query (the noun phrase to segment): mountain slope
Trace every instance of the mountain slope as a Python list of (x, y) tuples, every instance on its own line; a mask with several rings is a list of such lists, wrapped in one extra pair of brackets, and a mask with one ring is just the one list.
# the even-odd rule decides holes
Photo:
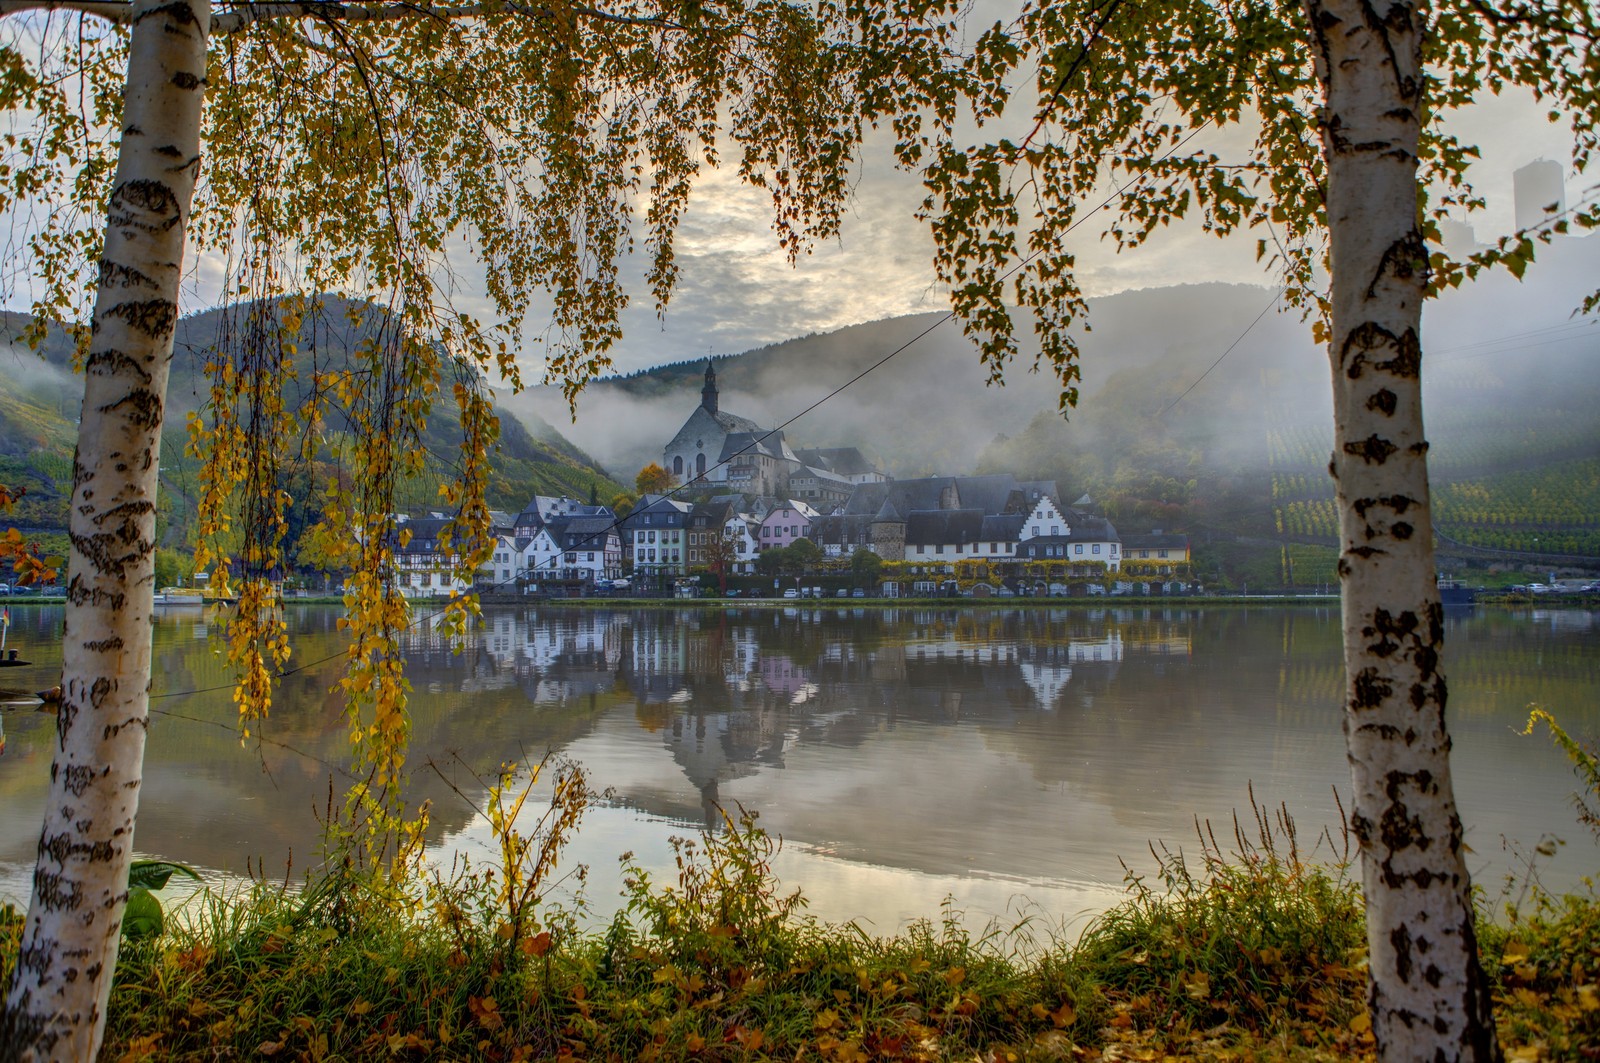
[[(10, 385), (0, 389), (0, 481), (27, 489), (8, 521), (28, 528), (64, 529), (82, 383), (71, 371), (72, 344), (63, 333), (53, 331), (37, 353), (16, 341), (27, 320), (25, 315), (0, 313), (0, 368)], [(536, 494), (570, 495), (585, 500), (592, 491), (607, 500), (622, 489), (603, 468), (546, 422), (527, 423), (502, 411), (498, 453), (493, 460), (488, 499), (494, 508), (518, 511)], [(178, 325), (162, 456), (166, 545), (183, 545), (192, 508), (188, 495), (196, 483), (194, 460), (182, 453), (184, 417), (201, 410), (210, 388), (201, 371), (203, 351), (233, 332), (228, 311), (212, 310), (183, 319)], [(447, 471), (459, 438), (452, 404), (445, 400), (434, 408), (423, 442), (429, 452), (427, 474), (402, 489), (399, 504), (418, 508), (437, 505), (436, 483)], [(328, 299), (315, 336), (303, 332), (297, 367), (302, 380), (310, 379), (310, 358), (336, 359), (344, 356), (372, 330), (364, 326), (338, 327), (348, 320), (343, 300)]]

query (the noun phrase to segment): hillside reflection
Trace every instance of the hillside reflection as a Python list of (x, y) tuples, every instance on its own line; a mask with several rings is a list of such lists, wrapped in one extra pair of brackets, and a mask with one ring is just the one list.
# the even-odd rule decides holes
[[(1289, 802), (1309, 837), (1335, 816), (1331, 787), (1344, 784), (1337, 618), (1333, 609), (737, 608), (723, 609), (544, 608), (491, 610), (464, 647), (453, 647), (426, 621), (406, 637), (407, 675), (414, 688), (412, 765), (407, 800), (432, 802), (431, 843), (456, 845), (480, 828), (452, 785), (470, 792), (501, 762), (553, 752), (581, 761), (634, 831), (657, 838), (677, 826), (714, 825), (735, 802), (763, 811), (763, 824), (803, 851), (910, 876), (996, 876), (1028, 882), (1120, 882), (1119, 855), (1139, 855), (1147, 838), (1189, 839), (1193, 815), (1222, 819), (1244, 802), (1247, 779), (1264, 800)], [(317, 815), (345, 786), (347, 720), (333, 688), (343, 641), (331, 609), (291, 609), (299, 670), (285, 679), (260, 741), (240, 746), (227, 680), (199, 619), (164, 619), (157, 625), (155, 702), (138, 839), (140, 850), (239, 874), (250, 857), (272, 869), (313, 860), (320, 844)], [(1473, 845), (1487, 863), (1504, 833), (1531, 842), (1550, 829), (1585, 847), (1566, 810), (1570, 776), (1548, 744), (1515, 736), (1528, 700), (1541, 700), (1581, 734), (1600, 726), (1594, 613), (1563, 612), (1557, 618), (1498, 614), (1453, 616), (1448, 637), (1458, 788)], [(36, 713), (7, 712), (0, 785), (0, 895), (21, 896), (36, 833), (54, 721)], [(7, 676), (20, 690), (48, 686), (59, 666), (59, 610), (19, 610), (12, 640), (36, 648), (36, 666)], [(603, 841), (577, 842), (579, 859), (613, 863)], [(1562, 857), (1592, 867), (1591, 851)]]

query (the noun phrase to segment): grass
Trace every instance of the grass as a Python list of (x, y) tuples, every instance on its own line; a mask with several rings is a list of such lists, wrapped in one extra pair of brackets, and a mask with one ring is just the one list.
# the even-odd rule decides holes
[[(1195, 855), (1156, 849), (1159, 871), (1148, 880), (1129, 876), (1129, 895), (1071, 943), (1020, 929), (973, 934), (950, 911), (886, 937), (805, 917), (803, 897), (783, 889), (769, 869), (778, 845), (747, 815), (721, 833), (679, 843), (676, 873), (661, 882), (630, 866), (625, 909), (605, 929), (581, 930), (577, 913), (556, 908), (521, 909), (512, 930), (504, 874), (458, 867), (418, 883), (403, 906), (369, 878), (344, 872), (296, 892), (262, 884), (237, 897), (208, 896), (159, 938), (126, 942), (111, 1001), (106, 1060), (294, 1059), (669, 1060), (821, 1059), (838, 1060), (1346, 1059), (1371, 1055), (1364, 1011), (1364, 932), (1357, 889), (1342, 870), (1305, 863), (1287, 817), (1258, 813), (1250, 830), (1235, 824), (1229, 853), (1205, 825)], [(1483, 957), (1496, 983), (1501, 1037), (1513, 1058), (1590, 1059), (1600, 1043), (1600, 901), (1593, 892), (1563, 900), (1540, 899), (1529, 914), (1483, 928)], [(21, 919), (0, 911), (0, 975), (14, 962)]]

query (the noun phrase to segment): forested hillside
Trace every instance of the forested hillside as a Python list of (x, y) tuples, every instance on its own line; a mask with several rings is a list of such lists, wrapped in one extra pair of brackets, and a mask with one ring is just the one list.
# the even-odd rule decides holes
[[(71, 367), (72, 347), (66, 335), (53, 332), (36, 352), (17, 340), (28, 319), (21, 314), (0, 314), (0, 363), (9, 385), (0, 389), (0, 481), (26, 490), (8, 520), (29, 529), (64, 529), (82, 383)], [(545, 421), (502, 415), (498, 452), (493, 459), (488, 501), (494, 507), (518, 512), (536, 493), (588, 498), (591, 491), (608, 500), (622, 488), (592, 459)], [(203, 352), (234, 334), (226, 311), (214, 310), (183, 319), (178, 325), (162, 458), (162, 545), (181, 549), (186, 546), (195, 480), (195, 460), (183, 452), (185, 417), (196, 410), (203, 416), (209, 386), (201, 371)], [(338, 362), (378, 326), (371, 318), (351, 326), (348, 304), (330, 297), (300, 337), (297, 367), (301, 381), (310, 380), (312, 359), (323, 365)], [(421, 443), (428, 456), (426, 473), (402, 486), (397, 505), (415, 510), (438, 506), (437, 484), (459, 445), (453, 402), (444, 401), (435, 408)], [(316, 517), (312, 507), (321, 479), (333, 473), (325, 446), (316, 461), (289, 471), (287, 487), (301, 507), (291, 518), (291, 527), (302, 527)], [(345, 426), (331, 423), (326, 433), (336, 436)]]
[[(1332, 583), (1335, 537), (1333, 490), (1326, 469), (1332, 438), (1327, 361), (1296, 316), (1272, 313), (1269, 289), (1213, 284), (1129, 292), (1093, 301), (1083, 344), (1081, 401), (1065, 420), (1057, 413), (1052, 381), (1013, 365), (1004, 388), (987, 387), (974, 351), (949, 322), (915, 341), (940, 315), (926, 314), (865, 324), (716, 360), (722, 408), (775, 427), (815, 402), (822, 404), (784, 429), (792, 445), (856, 445), (896, 476), (1005, 471), (1058, 481), (1069, 502), (1086, 492), (1125, 532), (1159, 528), (1190, 533), (1218, 577), (1262, 586)], [(1600, 321), (1572, 313), (1600, 273), (1600, 238), (1557, 241), (1521, 285), (1507, 275), (1487, 277), (1430, 305), (1426, 321), (1425, 380), (1436, 514), (1445, 561), (1562, 564), (1600, 561)], [(619, 471), (661, 458), (661, 449), (698, 402), (704, 361), (674, 364), (596, 383), (582, 397), (571, 437)], [(548, 393), (516, 407), (557, 417), (565, 411)], [(905, 350), (834, 396), (831, 392), (906, 343)]]

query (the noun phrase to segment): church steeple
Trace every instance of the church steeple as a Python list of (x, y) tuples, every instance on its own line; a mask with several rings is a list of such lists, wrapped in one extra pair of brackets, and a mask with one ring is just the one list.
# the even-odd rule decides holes
[(715, 415), (718, 411), (718, 391), (715, 372), (712, 359), (708, 358), (705, 374), (705, 382), (702, 392), (702, 406), (710, 413)]

